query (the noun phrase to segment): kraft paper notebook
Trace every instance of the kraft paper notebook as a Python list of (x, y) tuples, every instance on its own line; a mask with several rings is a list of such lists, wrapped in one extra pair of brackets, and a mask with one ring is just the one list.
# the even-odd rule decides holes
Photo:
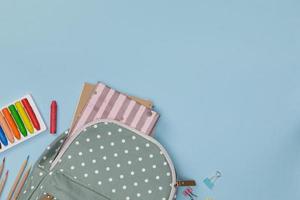
[(81, 113), (79, 118), (75, 122), (70, 133), (70, 135), (81, 127), (87, 123), (96, 119), (111, 119), (119, 121), (128, 125), (148, 135), (152, 133), (154, 127), (159, 117), (159, 114), (129, 97), (125, 94), (113, 89), (106, 85), (102, 83), (98, 83), (94, 89), (91, 96), (85, 106)]
[[(76, 108), (72, 121), (70, 128), (71, 132), (72, 131), (75, 124), (77, 122), (81, 115), (85, 107), (85, 106), (91, 97), (92, 94), (97, 85), (97, 84), (84, 83), (82, 91)], [(153, 105), (152, 101), (148, 100), (145, 100), (138, 97), (132, 96), (128, 96), (133, 100), (134, 100), (139, 103), (150, 109), (154, 108), (153, 107)]]

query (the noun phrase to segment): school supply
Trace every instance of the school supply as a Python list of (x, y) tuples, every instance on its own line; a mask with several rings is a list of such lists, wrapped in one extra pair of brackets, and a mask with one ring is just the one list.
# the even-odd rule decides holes
[(27, 131), (23, 122), (21, 119), (21, 118), (14, 105), (13, 104), (8, 107), (10, 111), (10, 112), (14, 119), (16, 123), (18, 128), (23, 136), (26, 137), (27, 135)]
[(81, 116), (71, 132), (70, 135), (81, 127), (90, 122), (97, 119), (110, 119), (120, 121), (148, 135), (151, 133), (157, 121), (159, 116), (156, 112), (152, 111), (144, 106), (133, 100), (129, 98), (125, 95), (109, 87), (102, 83), (98, 83)]
[(183, 192), (183, 195), (186, 197), (188, 197), (192, 200), (196, 199), (198, 196), (195, 194), (194, 193), (192, 188), (190, 187), (186, 188)]
[(8, 145), (8, 142), (4, 132), (1, 126), (0, 127), (0, 140), (3, 145), (6, 146)]
[(16, 102), (16, 104), (15, 104), (17, 109), (19, 113), (21, 118), (25, 125), (27, 130), (32, 134), (34, 131), (33, 125), (32, 124), (28, 116), (21, 103), (22, 102)]
[[(176, 189), (176, 176), (174, 167), (171, 160), (166, 151), (155, 139), (114, 120), (102, 120), (101, 119), (86, 125), (76, 132), (67, 143), (68, 148), (64, 152), (60, 151), (58, 156), (55, 159), (59, 160), (55, 166), (50, 164), (56, 153), (56, 149), (58, 149), (66, 135), (64, 134), (55, 142), (50, 147), (41, 157), (31, 174), (33, 178), (28, 180), (19, 199), (39, 199), (46, 193), (51, 194), (54, 198), (68, 200), (96, 199), (100, 200), (117, 199), (141, 199), (146, 200), (161, 199), (170, 200), (174, 197)], [(38, 188), (38, 186), (43, 186), (43, 188)]]
[(215, 183), (222, 175), (220, 171), (216, 171), (216, 174), (213, 176), (209, 178), (205, 178), (203, 182), (204, 182), (204, 183), (209, 189), (213, 189), (213, 188), (215, 185)]
[(2, 177), (2, 175), (5, 165), (5, 157), (4, 157), (0, 166), (0, 177)]
[(29, 158), (29, 156), (27, 156), (27, 157), (23, 163), (22, 164), (20, 169), (14, 182), (10, 190), (8, 195), (7, 200), (10, 200), (15, 192), (15, 191), (22, 176), (28, 162)]
[(57, 103), (56, 101), (52, 101), (51, 103), (50, 110), (51, 108), (50, 113), (50, 133), (52, 134), (56, 133), (57, 116)]
[(39, 112), (36, 112), (36, 106), (34, 107), (31, 106), (34, 105), (29, 102), (30, 98), (23, 98), (21, 101), (29, 116), (36, 130), (40, 130), (40, 125), (39, 121), (40, 121), (37, 116), (38, 113), (39, 115)]
[(14, 141), (14, 137), (6, 121), (1, 112), (0, 113), (0, 125), (2, 128), (5, 134), (5, 135), (9, 141), (10, 143), (14, 143), (15, 139)]
[(45, 124), (35, 104), (31, 95), (26, 95), (8, 105), (1, 108), (0, 117), (0, 142), (2, 143), (2, 147), (0, 150), (1, 153), (6, 150), (39, 134), (47, 129)]
[(214, 200), (214, 199), (210, 197), (206, 197), (205, 200)]
[(15, 191), (12, 199), (15, 200), (18, 198), (25, 183), (28, 177), (31, 170), (31, 165), (24, 174), (24, 175), (21, 180), (20, 183), (17, 188), (16, 191)]
[[(150, 135), (159, 117), (158, 113), (151, 110), (148, 106), (151, 105), (153, 104), (148, 101), (142, 100), (138, 98), (134, 97), (130, 97), (111, 88), (102, 83), (98, 83), (96, 86), (91, 85), (88, 94), (92, 95), (88, 98), (84, 97), (84, 98), (89, 100), (88, 101), (80, 113), (80, 117), (76, 120), (71, 128), (70, 135), (80, 127), (96, 119), (111, 119), (115, 120), (120, 121), (148, 135)], [(135, 99), (139, 99), (139, 102), (134, 100)], [(93, 88), (93, 92), (91, 92), (91, 88)], [(144, 106), (142, 103), (146, 104), (147, 106)]]
[[(79, 100), (74, 114), (70, 128), (71, 132), (72, 131), (75, 124), (77, 122), (81, 115), (92, 94), (97, 85), (97, 84), (84, 83), (84, 84)], [(130, 98), (136, 101), (141, 104), (150, 109), (152, 109), (153, 105), (153, 103), (149, 100), (145, 100), (138, 97), (132, 96), (127, 96)]]
[(1, 197), (3, 189), (4, 189), (6, 182), (8, 177), (9, 171), (6, 171), (5, 176), (2, 180), (1, 178), (0, 187), (0, 197)]
[(14, 136), (17, 140), (20, 140), (21, 138), (21, 136), (16, 124), (8, 109), (9, 108), (5, 108), (1, 110), (3, 111), (2, 112), (9, 125), (10, 128)]

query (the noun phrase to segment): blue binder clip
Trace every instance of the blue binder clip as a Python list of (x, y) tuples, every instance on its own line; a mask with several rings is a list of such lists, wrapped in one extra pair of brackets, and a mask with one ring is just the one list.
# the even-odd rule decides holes
[(220, 171), (218, 171), (215, 173), (217, 174), (209, 178), (205, 178), (203, 182), (209, 189), (213, 189), (214, 185), (215, 187), (215, 181), (216, 183), (217, 179), (219, 179), (222, 175)]

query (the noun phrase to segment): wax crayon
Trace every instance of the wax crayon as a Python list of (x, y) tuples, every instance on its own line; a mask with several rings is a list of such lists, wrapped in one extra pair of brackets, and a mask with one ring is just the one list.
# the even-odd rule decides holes
[(3, 145), (6, 146), (8, 145), (8, 141), (3, 130), (1, 126), (0, 127), (0, 140)]
[(22, 120), (21, 119), (21, 118), (14, 105), (13, 104), (8, 107), (20, 131), (25, 138), (27, 135), (27, 131)]
[(56, 133), (57, 119), (57, 103), (56, 101), (52, 101), (51, 105), (50, 118), (50, 132), (51, 134), (55, 134)]
[(8, 108), (4, 108), (3, 110), (2, 108), (2, 112), (10, 127), (12, 132), (16, 139), (19, 139), (17, 140), (21, 139), (21, 136), (16, 124), (9, 111)]
[(7, 124), (6, 120), (3, 116), (1, 112), (0, 113), (0, 124), (6, 136), (10, 143), (14, 143), (14, 140), (15, 142), (14, 136), (11, 130), (10, 129), (9, 125)]
[(21, 100), (22, 103), (25, 108), (25, 109), (31, 120), (33, 125), (36, 128), (34, 129), (40, 130), (40, 125), (38, 120), (29, 102), (27, 98), (25, 98)]
[(34, 129), (30, 120), (20, 101), (19, 101), (15, 103), (15, 105), (17, 109), (17, 110), (19, 113), (22, 120), (25, 125), (25, 126), (30, 133), (33, 133), (34, 131)]

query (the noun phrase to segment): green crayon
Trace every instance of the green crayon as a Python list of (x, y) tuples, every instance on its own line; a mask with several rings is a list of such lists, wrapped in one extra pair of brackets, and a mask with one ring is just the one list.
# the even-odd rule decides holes
[(25, 138), (27, 135), (27, 131), (22, 120), (21, 119), (21, 118), (14, 105), (11, 105), (8, 107), (20, 131)]

